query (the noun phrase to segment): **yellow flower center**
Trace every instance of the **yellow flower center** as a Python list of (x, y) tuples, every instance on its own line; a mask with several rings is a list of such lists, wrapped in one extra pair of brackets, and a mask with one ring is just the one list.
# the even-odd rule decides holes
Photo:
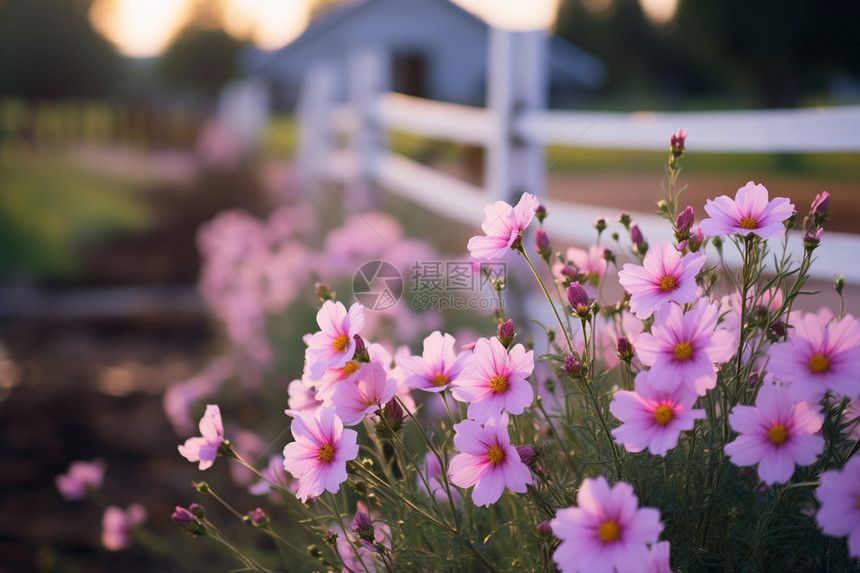
[(438, 374), (432, 379), (432, 383), (434, 387), (439, 387), (444, 386), (450, 383), (450, 378), (443, 374)]
[(743, 217), (739, 222), (740, 228), (748, 230), (753, 230), (757, 228), (758, 224), (755, 218), (751, 217)]
[(776, 424), (772, 426), (768, 432), (768, 436), (774, 445), (779, 445), (785, 441), (788, 437), (787, 432), (784, 426), (780, 424)]
[(659, 289), (664, 292), (672, 291), (676, 286), (676, 281), (674, 277), (668, 275), (661, 278), (659, 285)]
[(688, 359), (692, 356), (693, 352), (693, 348), (689, 342), (681, 342), (676, 344), (674, 348), (674, 359), (679, 361), (683, 361)]
[(490, 382), (490, 387), (493, 392), (498, 393), (502, 393), (506, 391), (508, 387), (508, 380), (506, 376), (499, 375), (492, 378)]
[(496, 465), (503, 461), (505, 456), (504, 452), (500, 447), (494, 446), (490, 447), (487, 453), (487, 457), (492, 464)]
[(334, 457), (334, 450), (332, 446), (328, 444), (322, 446), (319, 450), (318, 455), (318, 460), (322, 461), (327, 463), (332, 461)]
[(349, 341), (349, 337), (346, 335), (341, 335), (334, 339), (332, 344), (335, 351), (340, 352), (344, 351), (345, 348), (347, 348)]
[(674, 415), (673, 411), (669, 407), (662, 405), (655, 410), (654, 415), (655, 420), (660, 424), (665, 426), (667, 424), (673, 419)]
[(347, 376), (351, 375), (359, 369), (359, 365), (354, 361), (349, 361), (342, 369), (343, 375)]
[(601, 540), (608, 543), (615, 541), (620, 537), (620, 528), (617, 523), (611, 520), (608, 520), (601, 523), (598, 531), (598, 535)]
[(815, 373), (818, 373), (826, 371), (829, 365), (829, 361), (826, 357), (821, 354), (816, 354), (810, 359), (809, 364), (810, 370)]

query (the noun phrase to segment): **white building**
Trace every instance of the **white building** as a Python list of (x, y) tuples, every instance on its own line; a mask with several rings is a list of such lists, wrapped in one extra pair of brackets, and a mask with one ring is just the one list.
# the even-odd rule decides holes
[[(348, 55), (369, 48), (382, 50), (389, 56), (391, 89), (398, 92), (444, 101), (482, 106), (486, 102), (485, 93), (489, 25), (481, 19), (448, 0), (361, 0), (340, 7), (317, 18), (302, 35), (281, 49), (269, 52), (250, 50), (244, 54), (242, 63), (243, 73), (263, 79), (272, 87), (272, 103), (279, 108), (291, 108), (295, 105), (304, 74), (314, 64), (325, 63), (332, 67), (340, 81), (338, 96), (346, 98)], [(587, 97), (589, 93), (603, 84), (607, 72), (602, 63), (559, 37), (553, 36), (549, 42), (549, 105), (555, 107), (569, 106)]]

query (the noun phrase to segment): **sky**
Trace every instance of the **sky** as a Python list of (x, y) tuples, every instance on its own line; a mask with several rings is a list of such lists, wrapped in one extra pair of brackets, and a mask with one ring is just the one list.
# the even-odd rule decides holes
[[(96, 29), (113, 42), (123, 54), (139, 57), (156, 56), (162, 52), (191, 16), (196, 0), (95, 0), (91, 13), (91, 19)], [(308, 23), (312, 0), (223, 0), (223, 26), (234, 36), (251, 39), (262, 48), (273, 49), (283, 46), (302, 33)], [(451, 0), (495, 26), (519, 30), (551, 28), (559, 0)], [(671, 19), (678, 0), (640, 0), (649, 18), (657, 23)], [(613, 0), (588, 0), (596, 6)]]

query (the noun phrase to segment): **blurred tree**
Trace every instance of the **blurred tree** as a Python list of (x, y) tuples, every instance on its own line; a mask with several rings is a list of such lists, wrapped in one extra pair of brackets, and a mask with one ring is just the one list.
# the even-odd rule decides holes
[(158, 64), (160, 75), (166, 83), (185, 89), (205, 98), (214, 97), (219, 89), (237, 74), (237, 56), (243, 42), (234, 38), (221, 29), (207, 29), (194, 26), (184, 29), (160, 58)]
[(111, 93), (120, 72), (121, 58), (107, 41), (94, 31), (88, 18), (91, 0), (6, 0), (0, 7), (0, 94), (17, 96), (34, 99), (87, 98), (106, 96)]
[(611, 78), (608, 89), (616, 93), (645, 90), (671, 96), (702, 94), (739, 100), (764, 107), (789, 107), (798, 105), (804, 96), (820, 92), (835, 72), (860, 75), (860, 37), (855, 28), (860, 16), (860, 3), (855, 0), (798, 0), (791, 2), (772, 0), (679, 0), (677, 14), (664, 26), (648, 23), (637, 0), (562, 0), (556, 29), (558, 33), (602, 59), (610, 69)]

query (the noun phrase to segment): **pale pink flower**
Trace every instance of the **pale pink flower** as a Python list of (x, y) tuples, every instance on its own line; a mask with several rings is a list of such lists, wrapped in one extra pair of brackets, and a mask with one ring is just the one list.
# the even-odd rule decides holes
[(390, 527), (385, 523), (374, 518), (370, 526), (373, 530), (374, 545), (357, 535), (355, 524), (359, 519), (368, 521), (372, 519), (367, 507), (361, 502), (357, 502), (356, 519), (351, 522), (345, 520), (340, 523), (332, 523), (328, 529), (333, 533), (338, 534), (336, 545), (338, 553), (346, 567), (342, 573), (358, 573), (367, 570), (372, 572), (385, 571), (385, 566), (374, 544), (381, 544), (390, 551), (391, 547), (391, 534)]
[(670, 564), (670, 541), (661, 541), (651, 546), (650, 553), (650, 563), (646, 573), (673, 573)]
[(816, 520), (823, 533), (835, 537), (848, 536), (848, 546), (851, 556), (860, 558), (860, 492), (860, 456), (854, 456), (845, 465), (842, 470), (834, 470), (825, 472), (820, 475), (820, 485), (814, 492), (821, 505), (816, 515)]
[(336, 413), (346, 427), (360, 423), (365, 417), (372, 415), (394, 397), (397, 389), (396, 380), (388, 377), (386, 372), (381, 362), (376, 361), (362, 364), (353, 381), (340, 382), (332, 398)]
[(526, 378), (531, 374), (534, 368), (533, 351), (526, 352), (521, 344), (516, 345), (508, 352), (496, 338), (489, 339), (483, 338), (477, 341), (474, 352), (467, 360), (463, 371), (453, 387), (452, 394), (456, 400), (470, 403), (467, 416), (481, 423), (501, 414), (503, 410), (511, 414), (521, 414), (526, 407), (530, 406), (534, 398), (533, 388)]
[(288, 387), (288, 401), (289, 409), (284, 411), (288, 416), (293, 417), (307, 411), (312, 411), (324, 405), (322, 401), (316, 398), (317, 391), (307, 385), (300, 379), (297, 379), (291, 381)]
[(461, 452), (452, 459), (449, 466), (449, 476), (451, 483), (462, 488), (475, 487), (472, 493), (472, 500), (476, 505), (488, 507), (500, 498), (506, 487), (513, 492), (525, 493), (532, 479), (528, 466), (522, 462), (516, 448), (511, 445), (507, 427), (509, 417), (505, 414), (488, 420), (483, 426), (473, 420), (465, 420), (455, 425), (454, 446)]
[(320, 376), (327, 369), (341, 368), (354, 356), (356, 345), (354, 337), (364, 325), (364, 314), (363, 307), (355, 302), (350, 308), (348, 312), (341, 302), (326, 301), (317, 315), (317, 322), (321, 330), (311, 335), (307, 340), (306, 361), (308, 370), (316, 376)]
[(639, 357), (644, 365), (651, 367), (653, 384), (658, 389), (670, 391), (682, 384), (696, 395), (703, 395), (715, 386), (717, 378), (715, 364), (729, 360), (735, 352), (735, 338), (729, 331), (717, 327), (719, 312), (716, 306), (703, 301), (685, 314), (680, 306), (673, 304), (666, 305), (655, 313), (651, 333), (643, 333), (636, 337), (635, 347)]
[(860, 323), (850, 315), (826, 325), (816, 314), (805, 314), (795, 325), (795, 329), (788, 342), (774, 344), (769, 351), (770, 359), (768, 366), (769, 372), (790, 383), (792, 393), (798, 400), (819, 401), (828, 390), (840, 395), (852, 398), (860, 397), (860, 346)]
[(66, 500), (75, 500), (84, 498), (89, 490), (96, 490), (102, 487), (104, 474), (106, 470), (106, 462), (101, 459), (97, 459), (91, 462), (83, 461), (75, 461), (70, 466), (67, 473), (59, 475), (55, 478), (56, 487)]
[(577, 506), (558, 510), (556, 516), (550, 523), (553, 533), (561, 541), (553, 556), (562, 573), (648, 573), (651, 563), (648, 545), (655, 544), (663, 528), (658, 510), (650, 507), (638, 508), (638, 500), (630, 484), (620, 481), (611, 489), (603, 476), (584, 479), (577, 495)]
[(804, 466), (813, 463), (823, 451), (824, 439), (819, 433), (824, 418), (810, 403), (793, 401), (790, 393), (784, 388), (767, 384), (760, 389), (755, 406), (736, 405), (728, 416), (731, 428), (741, 434), (735, 440), (724, 447), (733, 464), (740, 466), (750, 466), (758, 463), (758, 476), (767, 484), (784, 483), (790, 480), (796, 465)]
[(404, 345), (397, 348), (393, 356), (385, 347), (377, 343), (373, 343), (368, 348), (368, 353), (371, 361), (380, 361), (385, 368), (388, 378), (392, 378), (396, 381), (397, 387), (396, 397), (399, 398), (405, 408), (411, 412), (415, 412), (416, 408), (416, 404), (411, 394), (411, 386), (407, 383), (408, 373), (399, 364), (405, 357), (412, 356), (408, 346)]
[(516, 206), (512, 207), (503, 201), (499, 201), (485, 207), (485, 217), (481, 227), (487, 235), (473, 237), (469, 240), (467, 248), (475, 259), (482, 260), (491, 260), (504, 256), (517, 240), (522, 239), (522, 234), (533, 218), (539, 202), (535, 196), (528, 193), (524, 193)]
[[(605, 248), (597, 244), (593, 244), (586, 250), (574, 247), (568, 248), (566, 252), (567, 261), (580, 273), (586, 275), (584, 280), (587, 282), (595, 281), (605, 275), (608, 268), (608, 263), (604, 256)], [(561, 276), (564, 265), (559, 262), (553, 265), (553, 276)]]
[(130, 536), (132, 529), (146, 520), (147, 512), (141, 504), (131, 504), (126, 511), (117, 506), (108, 506), (105, 510), (102, 521), (102, 543), (105, 548), (112, 551), (117, 551), (127, 548), (131, 542)]
[(305, 503), (309, 497), (317, 497), (325, 491), (335, 493), (339, 491), (341, 483), (347, 479), (346, 462), (355, 458), (358, 453), (357, 434), (354, 430), (346, 429), (332, 407), (323, 407), (311, 412), (307, 412), (293, 419), (291, 429), (295, 441), (287, 444), (284, 450), (284, 468), (300, 481), (297, 496)]
[(425, 338), (423, 355), (405, 357), (400, 360), (399, 365), (409, 374), (405, 382), (409, 386), (430, 392), (440, 392), (448, 388), (451, 383), (455, 381), (462, 371), (465, 362), (469, 355), (466, 351), (455, 354), (454, 350), (455, 338), (449, 334), (442, 334), (438, 331), (434, 331), (431, 335)]
[(710, 217), (700, 222), (700, 228), (703, 233), (710, 236), (735, 235), (747, 236), (751, 233), (758, 235), (762, 240), (783, 236), (786, 230), (783, 222), (792, 215), (795, 206), (786, 198), (776, 198), (768, 203), (768, 191), (763, 185), (750, 182), (738, 190), (734, 200), (725, 195), (707, 201), (704, 208)]
[(184, 445), (178, 446), (180, 454), (192, 462), (199, 462), (199, 469), (204, 470), (211, 467), (217, 455), (219, 447), (224, 440), (224, 430), (218, 405), (208, 405), (205, 412), (199, 423), (199, 428), (202, 437), (189, 438)]
[(682, 257), (670, 242), (655, 242), (647, 252), (643, 261), (643, 266), (627, 262), (619, 273), (619, 283), (631, 294), (630, 309), (639, 319), (645, 319), (668, 302), (683, 304), (695, 302), (698, 297), (697, 287), (695, 277), (705, 263), (705, 253), (692, 253)]
[(288, 479), (284, 470), (284, 457), (279, 454), (272, 454), (266, 468), (261, 471), (263, 478), (250, 485), (247, 490), (253, 495), (264, 495), (272, 492), (271, 484), (279, 484), (285, 487), (293, 484), (288, 484)]
[(635, 392), (625, 391), (616, 391), (609, 410), (622, 422), (621, 426), (612, 430), (612, 434), (618, 443), (623, 443), (628, 452), (639, 452), (647, 447), (652, 454), (665, 456), (668, 450), (676, 447), (681, 432), (691, 430), (695, 420), (705, 418), (705, 411), (693, 409), (697, 396), (682, 384), (669, 391), (656, 388), (654, 372), (642, 371), (635, 378)]
[[(425, 456), (424, 462), (421, 473), (426, 479), (430, 487), (429, 492), (421, 475), (416, 474), (416, 483), (417, 489), (423, 492), (427, 495), (432, 495), (437, 502), (448, 502), (448, 497), (442, 477), (442, 468), (436, 455), (432, 452), (428, 452)], [(456, 488), (452, 487), (450, 489), (451, 497), (455, 505), (459, 506), (461, 499), (460, 495)]]

